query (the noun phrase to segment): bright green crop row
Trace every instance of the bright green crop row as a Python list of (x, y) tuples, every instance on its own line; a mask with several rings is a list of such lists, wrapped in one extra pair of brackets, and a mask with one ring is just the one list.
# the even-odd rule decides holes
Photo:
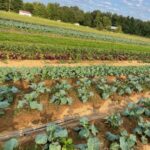
[(124, 67), (108, 66), (85, 66), (81, 67), (55, 67), (31, 68), (23, 68), (25, 67), (19, 68), (0, 68), (0, 80), (2, 83), (8, 81), (15, 81), (23, 79), (31, 81), (33, 81), (35, 80), (35, 76), (39, 76), (42, 80), (49, 79), (68, 78), (90, 77), (101, 76), (112, 75), (116, 76), (125, 75), (139, 75), (144, 74), (147, 79), (147, 82), (150, 82), (150, 66), (143, 66), (139, 67), (131, 66)]
[[(109, 60), (113, 59), (122, 60), (133, 59), (149, 61), (150, 59), (150, 46), (133, 45), (129, 44), (116, 44), (118, 43), (100, 41), (88, 40), (72, 38), (59, 37), (55, 36), (50, 36), (35, 34), (30, 35), (29, 33), (23, 34), (22, 32), (16, 33), (1, 32), (0, 35), (0, 47), (1, 53), (0, 58), (9, 58), (11, 59), (10, 53), (13, 55), (14, 59), (17, 59), (19, 55), (25, 59), (66, 59), (64, 60), (73, 59), (92, 59)], [(58, 57), (60, 58), (56, 58), (56, 56)]]
[(86, 39), (100, 40), (104, 41), (124, 43), (130, 44), (143, 45), (150, 45), (150, 43), (148, 42), (138, 40), (122, 38), (118, 37), (116, 37), (109, 35), (104, 35), (95, 33), (79, 31), (71, 29), (62, 28), (54, 26), (49, 26), (34, 24), (12, 20), (2, 19), (0, 17), (0, 22), (1, 28), (6, 27), (14, 27), (18, 29), (37, 31), (46, 32), (50, 33), (57, 34), (65, 36), (81, 38)]

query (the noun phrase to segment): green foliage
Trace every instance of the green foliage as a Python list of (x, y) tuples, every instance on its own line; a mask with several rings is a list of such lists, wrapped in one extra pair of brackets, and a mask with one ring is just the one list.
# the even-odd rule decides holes
[(17, 140), (13, 138), (5, 142), (4, 146), (4, 150), (13, 150), (18, 147), (19, 144)]
[(77, 87), (78, 85), (77, 90), (78, 96), (80, 100), (84, 103), (88, 101), (90, 97), (94, 95), (93, 92), (90, 92), (90, 89), (89, 89), (91, 85), (92, 82), (90, 82), (92, 81), (87, 78), (83, 78), (78, 81), (77, 82)]
[(132, 118), (130, 117), (134, 118), (132, 117), (136, 118), (140, 118), (140, 116), (144, 113), (145, 109), (142, 107), (141, 107), (134, 103), (129, 103), (126, 109), (124, 110), (123, 115)]
[(113, 114), (105, 118), (106, 119), (106, 123), (107, 123), (113, 128), (119, 128), (117, 127), (121, 126), (122, 122), (123, 124), (123, 119), (121, 117), (120, 113), (116, 113), (114, 114)]
[(38, 93), (44, 93), (52, 91), (50, 89), (46, 87), (44, 82), (41, 82), (37, 84), (36, 83), (32, 83), (30, 86), (31, 89), (36, 91)]
[[(98, 65), (100, 66), (91, 66), (71, 67), (51, 67), (35, 68), (37, 67), (29, 68), (24, 68), (26, 67), (18, 68), (10, 68), (4, 67), (6, 68), (0, 68), (0, 73), (1, 71), (0, 78), (0, 82), (3, 83), (7, 81), (21, 80), (21, 79), (31, 81), (33, 82), (36, 76), (37, 77), (38, 76), (40, 80), (51, 79), (71, 78), (91, 77), (107, 76), (111, 75), (115, 76), (126, 75), (124, 76), (131, 74), (139, 78), (138, 79), (138, 80), (147, 87), (149, 88), (150, 82), (150, 67), (148, 66), (133, 67), (131, 66), (126, 67), (106, 66)], [(119, 83), (122, 85), (122, 82)]]
[(69, 96), (68, 98), (68, 92), (67, 92), (70, 88), (71, 90), (71, 85), (66, 82), (68, 81), (63, 80), (65, 81), (58, 82), (52, 90), (52, 93), (55, 93), (52, 95), (52, 99), (51, 97), (50, 102), (58, 105), (63, 105), (67, 104), (70, 105), (72, 104), (72, 100)]
[(87, 144), (81, 144), (75, 145), (75, 148), (78, 150), (99, 150), (100, 148), (100, 142), (98, 138), (96, 136), (98, 132), (98, 131), (94, 124), (91, 125), (89, 122), (88, 118), (84, 117), (80, 119), (80, 126), (73, 129), (77, 132), (78, 132), (80, 138), (86, 139), (87, 140)]
[(144, 115), (147, 115), (145, 116), (150, 117), (150, 98), (143, 98), (138, 102), (138, 106), (139, 105), (142, 107), (144, 107)]
[(104, 100), (109, 98), (111, 95), (117, 91), (117, 87), (114, 85), (107, 83), (107, 80), (104, 78), (100, 78), (97, 82), (96, 80), (97, 87), (96, 85), (97, 90), (102, 98), (103, 100), (104, 98)]
[(75, 149), (72, 147), (74, 147), (72, 141), (72, 139), (68, 137), (68, 131), (65, 129), (55, 124), (50, 124), (47, 126), (46, 133), (47, 134), (41, 134), (37, 135), (35, 139), (35, 143), (42, 146), (44, 149), (49, 150), (47, 149), (54, 150), (71, 150)]
[(150, 137), (150, 122), (148, 121), (144, 121), (143, 118), (140, 118), (139, 122), (138, 120), (138, 124), (134, 130), (134, 133), (140, 136), (141, 138), (142, 143), (144, 144), (148, 144), (148, 141)]
[(13, 102), (15, 94), (19, 92), (19, 91), (16, 87), (12, 86), (0, 86), (0, 116), (5, 114), (4, 110), (5, 112), (5, 108), (6, 110)]
[(120, 132), (120, 135), (115, 135), (109, 132), (106, 133), (106, 136), (107, 140), (111, 141), (112, 143), (110, 145), (110, 149), (113, 150), (120, 150), (118, 149), (125, 150), (133, 150), (136, 143), (136, 136), (132, 134), (129, 135), (126, 130), (124, 130)]
[(24, 95), (24, 98), (18, 102), (18, 104), (17, 108), (20, 109), (26, 106), (28, 106), (32, 109), (36, 109), (40, 111), (44, 110), (43, 109), (43, 105), (42, 104), (37, 102), (39, 95), (47, 92), (48, 94), (50, 91), (50, 89), (46, 87), (44, 82), (41, 82), (37, 84), (33, 83), (30, 85), (30, 87), (32, 91), (29, 93)]
[(78, 132), (80, 137), (84, 139), (88, 139), (90, 137), (96, 136), (98, 132), (98, 131), (94, 124), (90, 125), (89, 120), (88, 122), (88, 118), (84, 117), (80, 119), (80, 126), (75, 128), (74, 130)]

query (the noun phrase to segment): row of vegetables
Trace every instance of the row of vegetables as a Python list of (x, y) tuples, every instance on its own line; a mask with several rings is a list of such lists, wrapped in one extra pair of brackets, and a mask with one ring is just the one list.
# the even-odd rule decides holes
[(59, 45), (55, 43), (51, 44), (47, 43), (47, 44), (27, 42), (6, 41), (1, 41), (0, 44), (0, 51), (1, 49), (0, 55), (0, 59), (20, 59), (18, 60), (27, 59), (33, 59), (40, 60), (38, 59), (55, 60), (94, 60), (92, 59), (101, 60), (142, 60), (146, 62), (149, 62), (150, 58), (149, 47), (141, 47), (141, 48), (133, 46), (129, 47), (125, 45), (111, 45), (111, 43), (106, 43), (102, 44), (100, 43), (98, 48), (92, 47), (92, 48), (87, 46), (81, 47), (77, 45), (76, 46), (69, 44), (71, 45)]
[[(109, 115), (104, 119), (100, 120), (103, 125), (107, 127), (105, 134), (101, 138), (101, 126), (97, 126), (97, 123), (91, 122), (86, 117), (80, 118), (79, 125), (74, 128), (65, 128), (51, 122), (47, 127), (45, 133), (43, 133), (36, 135), (35, 140), (34, 147), (31, 149), (58, 150), (99, 150), (103, 149), (118, 150), (134, 150), (139, 143), (139, 141), (144, 144), (148, 144), (150, 141), (150, 120), (149, 122), (150, 116), (150, 98), (142, 98), (136, 103), (129, 103), (127, 107), (121, 112), (117, 112)], [(11, 150), (20, 148), (25, 149), (29, 146), (27, 145), (21, 145), (17, 139), (14, 138), (4, 143), (4, 150)], [(130, 131), (124, 125), (127, 120), (131, 122), (136, 122), (134, 126)], [(105, 141), (107, 141), (107, 145)]]
[(40, 96), (41, 94), (45, 94), (49, 95), (49, 102), (54, 104), (57, 105), (70, 105), (73, 103), (73, 99), (69, 96), (73, 89), (74, 90), (76, 91), (77, 96), (80, 100), (81, 102), (85, 103), (91, 99), (94, 95), (93, 91), (97, 91), (97, 92), (101, 98), (105, 100), (112, 97), (115, 94), (120, 95), (118, 96), (130, 95), (135, 92), (141, 92), (150, 89), (150, 74), (146, 75), (147, 74), (142, 74), (138, 75), (131, 75), (114, 77), (112, 76), (110, 80), (108, 76), (104, 76), (92, 78), (85, 78), (87, 77), (77, 79), (73, 79), (71, 83), (67, 82), (67, 80), (53, 80), (53, 84), (50, 86), (46, 85), (45, 82), (40, 82), (36, 83), (30, 82), (27, 88), (29, 92), (24, 92), (20, 86), (20, 89), (14, 86), (4, 85), (0, 86), (0, 114), (3, 115), (5, 111), (13, 102), (13, 100), (17, 94), (21, 92), (21, 96), (19, 96), (17, 107), (16, 109), (21, 109), (25, 108), (39, 110), (39, 111), (43, 111), (43, 105), (40, 101)]
[(149, 79), (150, 71), (150, 66), (137, 66), (139, 67), (133, 66), (112, 66), (100, 65), (98, 66), (88, 66), (68, 67), (62, 67), (64, 66), (58, 67), (47, 66), (43, 67), (36, 67), (30, 68), (24, 67), (18, 68), (12, 67), (1, 67), (0, 70), (0, 83), (10, 82), (13, 81), (13, 82), (21, 80), (25, 80), (33, 82), (50, 79), (59, 79), (64, 78), (62, 79), (73, 78), (79, 78), (88, 77), (93, 78), (91, 77), (106, 76), (117, 76), (136, 75), (140, 75), (144, 77)]
[(116, 37), (109, 35), (99, 34), (95, 33), (85, 32), (77, 30), (74, 30), (72, 29), (53, 26), (49, 26), (37, 24), (30, 23), (24, 22), (13, 20), (6, 19), (0, 18), (0, 27), (14, 27), (18, 29), (33, 31), (50, 32), (48, 33), (58, 34), (71, 37), (74, 37), (88, 39), (100, 40), (113, 42), (117, 42), (130, 44), (143, 45), (150, 45), (148, 42), (147, 42), (136, 40), (124, 38)]

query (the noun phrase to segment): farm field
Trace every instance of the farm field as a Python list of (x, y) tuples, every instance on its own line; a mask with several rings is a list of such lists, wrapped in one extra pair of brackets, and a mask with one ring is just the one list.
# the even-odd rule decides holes
[(19, 16), (18, 14), (0, 11), (0, 149), (9, 150), (8, 148), (20, 150), (44, 150), (98, 150), (102, 149), (119, 150), (150, 150), (150, 52), (150, 39), (142, 37), (124, 34), (98, 30), (86, 27), (34, 17)]
[(120, 60), (142, 60), (146, 62), (150, 60), (150, 42), (149, 38), (145, 38), (136, 36), (132, 36), (119, 33), (114, 33), (106, 31), (97, 31), (97, 30), (80, 26), (78, 27), (74, 25), (55, 21), (51, 21), (44, 19), (33, 17), (32, 19), (24, 16), (20, 16), (16, 14), (3, 12), (1, 10), (0, 15), (0, 50), (1, 48), (0, 57), (2, 59), (36, 59), (59, 60)]

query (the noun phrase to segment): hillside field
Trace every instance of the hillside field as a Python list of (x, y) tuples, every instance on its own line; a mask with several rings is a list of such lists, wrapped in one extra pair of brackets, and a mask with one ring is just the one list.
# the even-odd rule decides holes
[(75, 60), (90, 60), (94, 59), (101, 60), (139, 60), (150, 61), (150, 39), (141, 37), (128, 35), (121, 33), (116, 33), (105, 31), (100, 31), (88, 27), (80, 26), (76, 26), (73, 24), (69, 24), (61, 22), (53, 21), (36, 17), (29, 17), (21, 16), (17, 14), (13, 13), (4, 12), (0, 11), (0, 31), (1, 29), (0, 38), (0, 47), (1, 51), (0, 56), (1, 59), (47, 59), (54, 60), (52, 59)]

